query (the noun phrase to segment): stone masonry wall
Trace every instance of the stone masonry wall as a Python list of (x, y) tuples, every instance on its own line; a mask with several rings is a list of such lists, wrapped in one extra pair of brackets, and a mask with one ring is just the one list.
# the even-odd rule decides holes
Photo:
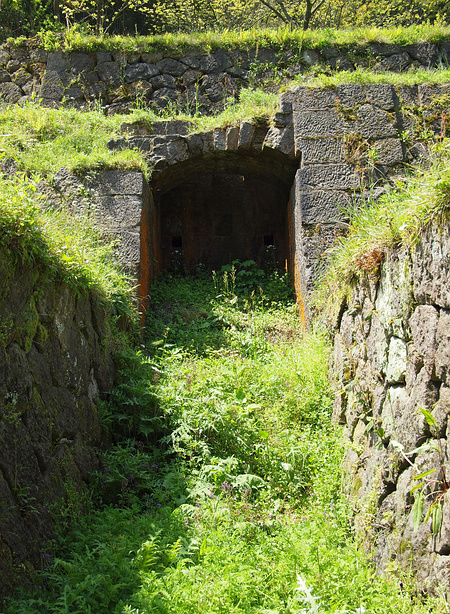
[(17, 582), (25, 581), (33, 569), (41, 569), (50, 553), (46, 545), (54, 536), (55, 523), (66, 523), (83, 508), (83, 482), (98, 465), (95, 451), (102, 442), (102, 434), (96, 406), (98, 395), (111, 387), (114, 376), (114, 365), (106, 348), (110, 334), (105, 309), (99, 299), (86, 292), (77, 294), (64, 284), (49, 280), (37, 264), (16, 262), (9, 251), (0, 252), (0, 571), (0, 603)]
[[(427, 229), (411, 252), (404, 250), (392, 250), (387, 256), (378, 273), (361, 279), (352, 290), (351, 296), (343, 310), (335, 337), (332, 373), (336, 386), (334, 419), (344, 424), (349, 443), (344, 465), (349, 477), (348, 487), (354, 502), (356, 528), (361, 540), (372, 553), (378, 571), (398, 568), (412, 573), (420, 589), (436, 594), (447, 593), (450, 570), (450, 496), (446, 482), (450, 474), (450, 227), (447, 222)], [(414, 530), (412, 506), (422, 487), (412, 493), (412, 489), (421, 484), (425, 495), (424, 514), (418, 530)], [(435, 536), (432, 531), (432, 519), (425, 518), (432, 502), (437, 502), (443, 513), (442, 525)], [(421, 410), (430, 411), (437, 426), (429, 424)], [(413, 478), (427, 471), (432, 471), (425, 479), (432, 480), (430, 484)], [(430, 443), (429, 449), (416, 450), (425, 443)]]
[(322, 73), (366, 67), (376, 71), (402, 72), (420, 67), (431, 68), (450, 59), (450, 42), (436, 43), (420, 43), (404, 46), (375, 43), (364, 46), (336, 47), (319, 50), (296, 48), (285, 49), (273, 48), (216, 50), (208, 54), (194, 49), (185, 53), (174, 52), (111, 53), (102, 51), (89, 53), (77, 52), (50, 52), (34, 48), (31, 40), (27, 45), (17, 48), (5, 44), (0, 49), (0, 98), (12, 103), (36, 100), (45, 106), (57, 106), (64, 104), (84, 108), (101, 105), (107, 113), (126, 112), (137, 105), (146, 106), (159, 110), (171, 107), (183, 111), (211, 114), (222, 109), (229, 96), (236, 97), (242, 87), (269, 84), (276, 76), (279, 82), (286, 82), (313, 66), (320, 67)]
[(302, 86), (283, 93), (272, 124), (243, 121), (239, 126), (230, 126), (200, 133), (192, 132), (190, 121), (162, 121), (151, 124), (123, 122), (122, 136), (107, 143), (110, 148), (138, 148), (144, 152), (151, 175), (149, 190), (142, 173), (111, 171), (94, 173), (81, 180), (68, 176), (67, 171), (60, 170), (55, 177), (56, 189), (74, 198), (79, 208), (90, 199), (92, 209), (104, 228), (121, 239), (118, 249), (119, 258), (133, 278), (141, 281), (141, 295), (146, 296), (150, 282), (157, 270), (158, 258), (149, 244), (157, 244), (159, 231), (153, 209), (158, 196), (177, 182), (189, 181), (190, 173), (210, 169), (220, 172), (263, 172), (295, 185), (294, 211), (292, 233), (296, 236), (293, 272), (298, 294), (312, 288), (322, 269), (322, 255), (346, 228), (346, 210), (371, 198), (376, 198), (403, 176), (405, 165), (426, 156), (430, 138), (449, 135), (450, 85), (393, 86), (386, 84), (344, 84), (334, 88), (314, 89)]

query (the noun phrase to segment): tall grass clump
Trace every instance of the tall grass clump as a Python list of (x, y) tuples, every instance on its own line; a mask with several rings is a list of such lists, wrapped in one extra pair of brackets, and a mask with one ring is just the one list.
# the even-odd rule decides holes
[(444, 604), (436, 600), (423, 603), (409, 590), (405, 577), (401, 593), (395, 579), (378, 579), (365, 556), (359, 552), (351, 531), (351, 508), (342, 493), (340, 464), (344, 452), (338, 428), (330, 424), (331, 394), (327, 380), (328, 343), (319, 330), (305, 337), (285, 275), (261, 270), (251, 261), (235, 262), (213, 275), (183, 276), (167, 273), (151, 288), (152, 303), (143, 345), (138, 351), (122, 353), (119, 360), (119, 377), (101, 411), (113, 446), (101, 456), (101, 468), (91, 478), (92, 505), (87, 516), (77, 521), (70, 532), (51, 545), (34, 586), (17, 594), (3, 609), (8, 614), (45, 613), (151, 614), (229, 614), (392, 613), (445, 612)]
[(430, 148), (429, 159), (425, 166), (417, 167), (407, 178), (398, 181), (395, 187), (376, 201), (369, 198), (363, 205), (356, 206), (348, 212), (350, 220), (347, 233), (338, 239), (337, 244), (327, 253), (327, 264), (323, 277), (319, 282), (316, 294), (316, 301), (319, 308), (332, 313), (338, 308), (343, 298), (349, 290), (354, 279), (377, 270), (389, 249), (395, 246), (413, 247), (421, 231), (433, 222), (441, 223), (448, 220), (450, 205), (450, 140), (444, 140)]

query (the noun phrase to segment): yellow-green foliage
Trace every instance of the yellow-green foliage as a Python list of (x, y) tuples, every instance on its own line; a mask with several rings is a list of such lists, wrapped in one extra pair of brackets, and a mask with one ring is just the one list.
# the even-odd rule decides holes
[[(336, 28), (325, 28), (305, 31), (285, 26), (271, 29), (254, 27), (231, 29), (227, 27), (220, 28), (217, 24), (213, 30), (202, 29), (196, 32), (170, 31), (163, 34), (144, 36), (89, 35), (76, 28), (70, 29), (63, 35), (57, 35), (50, 32), (41, 35), (37, 40), (40, 45), (50, 50), (61, 48), (66, 51), (89, 51), (102, 50), (132, 52), (148, 52), (161, 50), (184, 54), (189, 48), (207, 52), (220, 48), (235, 48), (274, 47), (295, 49), (308, 48), (321, 48), (335, 46), (364, 45), (371, 42), (379, 42), (399, 44), (409, 44), (417, 42), (439, 42), (450, 37), (450, 26), (438, 22), (434, 25), (421, 24), (408, 27), (377, 27), (360, 24), (356, 27)], [(14, 44), (14, 39), (9, 41)]]

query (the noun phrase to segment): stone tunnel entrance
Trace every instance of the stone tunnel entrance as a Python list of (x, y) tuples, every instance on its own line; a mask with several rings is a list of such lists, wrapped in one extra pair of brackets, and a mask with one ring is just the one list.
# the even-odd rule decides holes
[(290, 197), (298, 162), (275, 150), (267, 150), (260, 152), (224, 152), (212, 154), (196, 160), (188, 160), (170, 167), (152, 182), (154, 202), (154, 228), (156, 232), (149, 238), (156, 263), (155, 272), (171, 269), (181, 269), (187, 272), (195, 272), (199, 267), (216, 270), (235, 259), (256, 261), (259, 266), (269, 266), (292, 271), (290, 225)]

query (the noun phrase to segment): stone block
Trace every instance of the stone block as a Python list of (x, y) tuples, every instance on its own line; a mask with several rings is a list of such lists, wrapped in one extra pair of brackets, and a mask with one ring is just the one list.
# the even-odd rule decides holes
[(353, 71), (354, 67), (353, 63), (344, 55), (339, 55), (341, 56), (331, 58), (327, 61), (327, 65), (333, 70), (344, 71)]
[(387, 113), (375, 106), (368, 104), (364, 104), (358, 111), (356, 126), (356, 130), (363, 138), (372, 139), (395, 137), (397, 136), (397, 131)]
[(5, 49), (0, 49), (0, 66), (6, 66), (9, 61), (10, 61), (11, 57), (7, 50)]
[(240, 129), (236, 126), (232, 127), (227, 127), (226, 132), (226, 149), (229, 151), (234, 151), (238, 148)]
[(406, 447), (406, 452), (412, 449), (410, 442), (410, 437), (398, 429), (398, 423), (405, 410), (405, 408), (409, 402), (409, 397), (404, 386), (392, 386), (388, 388), (387, 396), (382, 408), (381, 413), (382, 427), (387, 438), (396, 440)]
[(103, 51), (99, 51), (97, 52), (96, 53), (96, 58), (97, 64), (100, 64), (106, 62), (111, 62), (112, 60), (112, 56), (110, 52)]
[(337, 87), (337, 98), (340, 104), (345, 108), (353, 108), (357, 106), (366, 102), (366, 95), (362, 86), (358, 84), (343, 84)]
[(334, 137), (346, 135), (354, 131), (354, 121), (347, 121), (334, 109), (329, 110), (320, 110), (294, 111), (294, 127), (296, 140), (306, 137)]
[(181, 58), (180, 61), (190, 68), (195, 70), (199, 69), (200, 65), (199, 54), (198, 56), (195, 52), (194, 54), (186, 56)]
[(114, 62), (104, 62), (97, 65), (97, 71), (99, 78), (109, 86), (118, 86), (121, 82), (121, 74), (119, 66)]
[(303, 223), (307, 224), (330, 223), (330, 224), (342, 222), (345, 218), (344, 210), (349, 208), (352, 200), (350, 195), (346, 192), (334, 190), (328, 191), (315, 191), (299, 192), (297, 198), (301, 208)]
[(433, 410), (433, 415), (436, 422), (436, 426), (437, 432), (439, 437), (445, 437), (449, 439), (447, 435), (448, 423), (448, 419), (450, 415), (450, 388), (443, 385), (439, 391), (439, 399), (436, 405)]
[(417, 43), (407, 46), (406, 49), (410, 56), (428, 68), (433, 67), (437, 64), (439, 57), (439, 50), (437, 44), (429, 42), (425, 42), (421, 43)]
[(433, 361), (435, 353), (435, 340), (439, 317), (438, 311), (431, 305), (419, 305), (415, 310), (409, 321), (414, 345), (419, 355), (426, 360)]
[(92, 201), (94, 208), (94, 212), (98, 222), (101, 226), (115, 232), (118, 228), (133, 231), (138, 231), (140, 227), (142, 206), (142, 194), (132, 195), (103, 195), (93, 198)]
[(199, 59), (199, 64), (198, 68), (205, 74), (217, 74), (221, 73), (225, 71), (233, 65), (233, 63), (225, 50), (218, 50), (210, 54), (203, 56)]
[(400, 139), (388, 138), (375, 141), (373, 148), (376, 154), (375, 161), (378, 164), (393, 166), (403, 163), (405, 159), (402, 143)]
[(386, 381), (390, 384), (399, 384), (404, 382), (406, 370), (407, 346), (405, 341), (396, 337), (392, 337), (389, 343), (388, 356), (386, 368)]
[(102, 81), (98, 81), (88, 86), (84, 89), (84, 93), (86, 97), (92, 100), (96, 100), (100, 98), (104, 94), (107, 92), (107, 84)]
[(171, 102), (176, 100), (178, 96), (177, 92), (173, 88), (163, 87), (154, 92), (151, 99), (154, 104), (159, 108), (166, 108)]
[(8, 103), (13, 104), (17, 103), (23, 95), (23, 93), (20, 87), (14, 83), (8, 82), (0, 83), (0, 99), (2, 99)]
[(392, 85), (386, 84), (366, 84), (364, 88), (367, 100), (371, 104), (387, 111), (391, 111), (399, 106), (399, 102), (396, 91)]
[(292, 125), (289, 125), (283, 128), (271, 127), (265, 136), (263, 147), (264, 148), (276, 149), (292, 157), (295, 155), (294, 144), (294, 134)]
[(185, 73), (188, 68), (185, 64), (175, 59), (169, 58), (165, 58), (156, 63), (156, 67), (160, 73), (164, 74), (168, 74), (174, 77), (179, 77)]
[(255, 133), (255, 125), (247, 121), (243, 121), (240, 125), (239, 139), (238, 144), (238, 149), (244, 149), (252, 147), (253, 138)]
[(304, 167), (299, 171), (299, 183), (300, 189), (304, 191), (325, 190), (354, 190), (360, 188), (360, 179), (354, 167), (348, 164), (312, 164)]
[(192, 69), (189, 69), (184, 72), (183, 77), (183, 83), (187, 86), (191, 85), (198, 82), (198, 81), (202, 75), (201, 71)]
[(12, 76), (12, 80), (17, 86), (22, 87), (30, 81), (33, 79), (32, 75), (22, 68), (21, 68), (15, 72)]
[(335, 90), (329, 89), (311, 89), (304, 86), (299, 86), (292, 91), (292, 107), (294, 111), (319, 110), (332, 109), (336, 104), (336, 99), (337, 95)]
[(181, 136), (173, 135), (175, 136), (155, 137), (152, 156), (161, 157), (165, 159), (168, 165), (186, 160), (189, 156), (187, 140)]
[(0, 83), (2, 83), (11, 82), (11, 78), (9, 74), (6, 70), (2, 69), (0, 69)]
[(40, 97), (57, 101), (59, 101), (62, 99), (64, 91), (64, 85), (58, 73), (54, 71), (47, 70), (44, 76), (40, 90)]
[(299, 138), (296, 143), (297, 149), (301, 154), (302, 162), (303, 165), (308, 164), (340, 163), (345, 162), (344, 139), (340, 137), (319, 137), (315, 138)]
[(214, 149), (217, 151), (225, 151), (226, 147), (226, 129), (222, 129), (218, 128), (213, 131), (213, 137)]
[(410, 66), (411, 62), (411, 58), (408, 53), (404, 52), (396, 54), (384, 58), (378, 63), (375, 65), (374, 70), (380, 72), (403, 72)]
[(141, 54), (141, 58), (142, 62), (150, 64), (154, 64), (158, 62), (164, 58), (163, 52), (161, 51), (156, 51), (154, 52), (145, 52)]
[(394, 44), (374, 42), (369, 44), (370, 49), (375, 53), (373, 54), (385, 57), (400, 53), (401, 49), (399, 45)]
[(450, 309), (450, 230), (447, 225), (437, 226), (433, 225), (423, 232), (412, 253), (413, 267), (414, 294), (418, 303), (433, 303), (446, 309)]
[(400, 85), (396, 87), (398, 97), (400, 102), (402, 106), (412, 107), (416, 107), (420, 105), (419, 93), (419, 89), (417, 85)]
[(172, 75), (168, 74), (163, 74), (154, 76), (150, 80), (151, 84), (154, 89), (166, 88), (175, 89), (176, 85), (176, 79)]
[(443, 97), (448, 98), (450, 95), (450, 84), (419, 84), (419, 95), (421, 103), (423, 106), (432, 108), (437, 106), (442, 109), (442, 103), (437, 105)]
[(47, 63), (47, 71), (53, 71), (59, 73), (67, 72), (70, 68), (70, 62), (68, 58), (60, 51), (59, 51), (49, 53)]
[(69, 57), (69, 68), (71, 73), (75, 74), (79, 74), (79, 73), (93, 70), (94, 66), (94, 62), (93, 57), (89, 55), (84, 53), (71, 53)]
[(441, 310), (436, 331), (436, 345), (435, 362), (436, 376), (448, 386), (450, 386), (450, 312)]
[(143, 192), (145, 179), (142, 173), (138, 171), (128, 171), (112, 170), (101, 172), (87, 180), (87, 185), (95, 194), (102, 195), (141, 195)]
[(135, 63), (127, 66), (124, 73), (124, 79), (125, 83), (130, 83), (134, 81), (141, 80), (148, 80), (155, 76), (159, 74), (159, 72), (157, 68), (151, 64), (145, 63)]

